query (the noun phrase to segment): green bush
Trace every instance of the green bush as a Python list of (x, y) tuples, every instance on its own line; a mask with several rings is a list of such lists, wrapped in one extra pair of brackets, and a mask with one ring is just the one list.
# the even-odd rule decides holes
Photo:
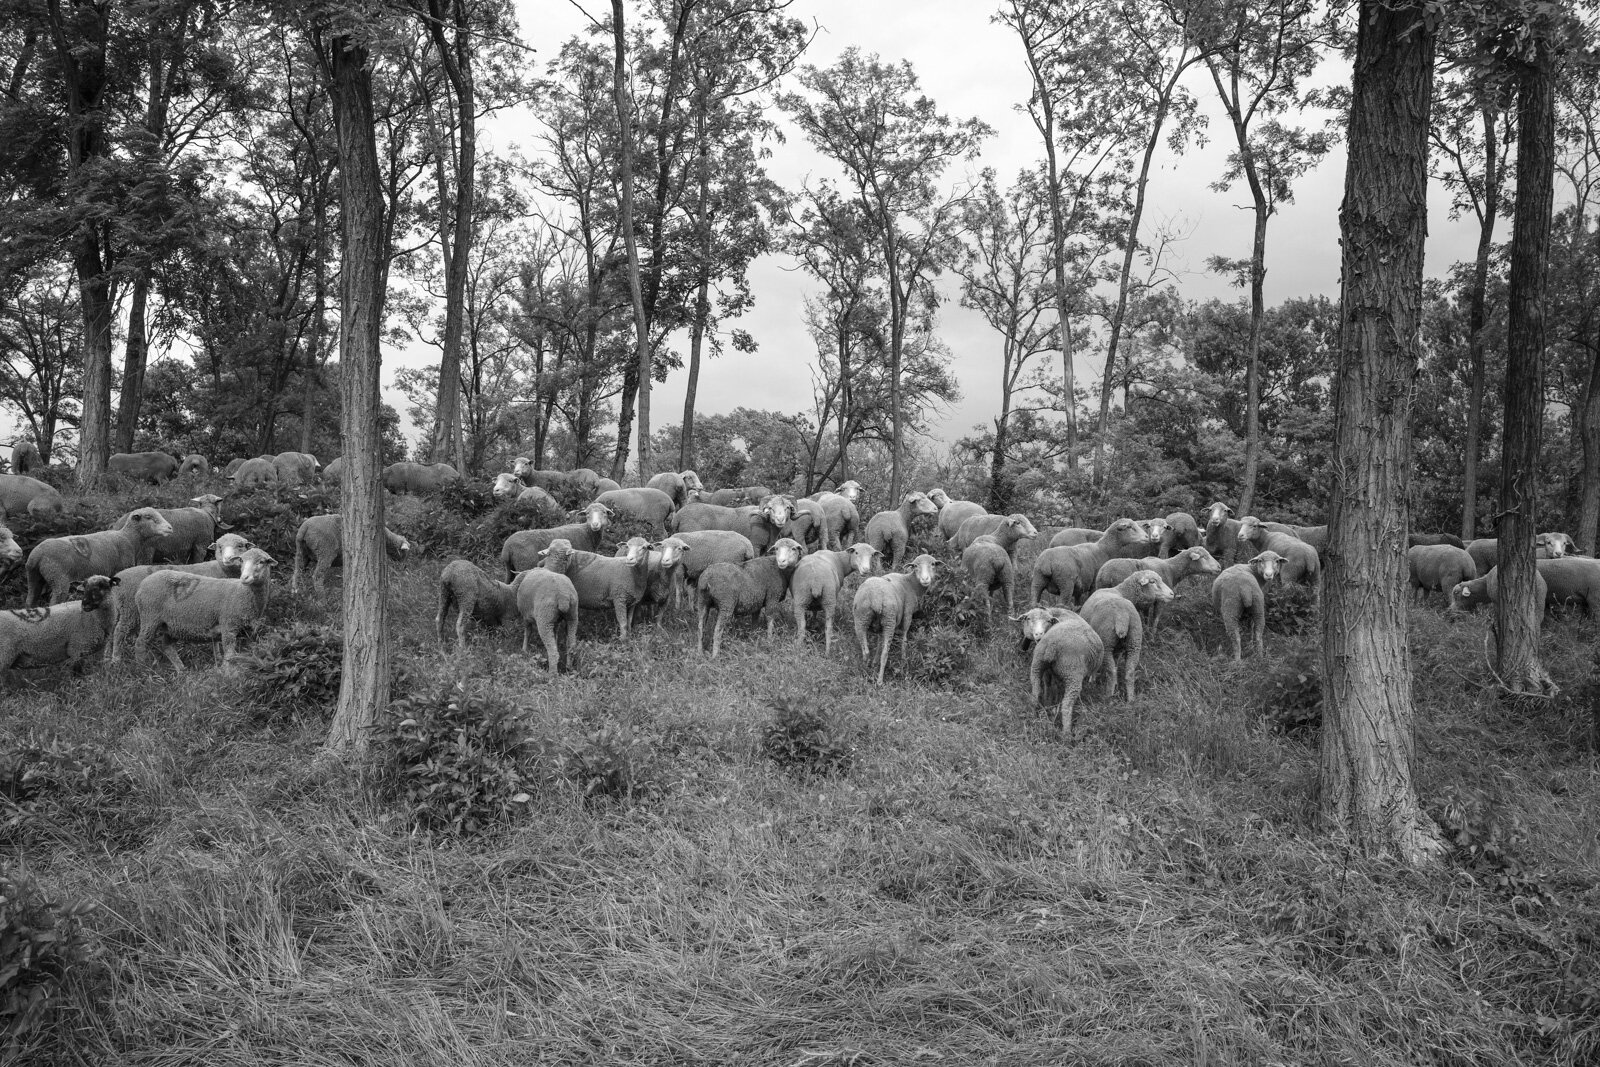
[(118, 851), (139, 846), (155, 828), (148, 806), (138, 801), (138, 783), (99, 746), (31, 735), (0, 749), (0, 848), (14, 852), (26, 846), (85, 839), (99, 850)]
[(762, 755), (787, 771), (805, 776), (829, 776), (848, 774), (855, 760), (861, 728), (847, 717), (821, 708), (813, 701), (791, 696), (781, 696), (768, 701), (774, 715), (762, 730), (760, 748)]
[(25, 1038), (45, 1020), (69, 970), (84, 965), (91, 955), (79, 929), (79, 920), (94, 906), (88, 902), (61, 903), (45, 899), (39, 885), (21, 870), (8, 864), (0, 864), (0, 1060), (9, 1058), (23, 1047)]
[(605, 725), (585, 735), (580, 743), (568, 745), (560, 756), (561, 774), (576, 786), (586, 801), (607, 801), (630, 802), (644, 799), (661, 791), (656, 776), (656, 759), (653, 747), (640, 738), (627, 726)]
[(929, 685), (947, 689), (962, 689), (972, 677), (976, 664), (971, 653), (972, 639), (955, 627), (944, 625), (936, 625), (914, 630), (908, 654), (907, 677)]
[(1322, 716), (1322, 694), (1320, 674), (1320, 651), (1312, 646), (1290, 655), (1263, 679), (1258, 698), (1262, 713), (1273, 729), (1287, 737), (1313, 744), (1319, 736)]
[(397, 680), (396, 689), (404, 694), (393, 698), (374, 730), (375, 779), (382, 793), (401, 801), (412, 823), (420, 829), (468, 835), (507, 823), (523, 813), (530, 798), (526, 788), (539, 749), (522, 722), (518, 708), (490, 693), (479, 691), (460, 680), (449, 680), (406, 693), (404, 680)]
[(241, 658), (241, 665), (253, 683), (255, 702), (254, 720), (260, 725), (284, 725), (298, 715), (325, 710), (337, 700), (342, 677), (343, 647), (342, 634), (328, 628), (297, 625), (289, 633), (276, 635), (263, 642), (251, 656)]

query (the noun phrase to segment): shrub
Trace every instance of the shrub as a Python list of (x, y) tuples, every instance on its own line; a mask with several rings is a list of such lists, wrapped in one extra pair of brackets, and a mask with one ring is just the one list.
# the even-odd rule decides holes
[(1291, 655), (1262, 681), (1259, 699), (1262, 713), (1270, 725), (1284, 736), (1311, 743), (1319, 736), (1322, 716), (1322, 694), (1319, 664), (1320, 654), (1315, 648), (1305, 648)]
[(283, 725), (298, 715), (326, 709), (337, 699), (342, 677), (343, 635), (331, 629), (298, 625), (291, 632), (271, 637), (250, 656), (242, 658), (241, 665), (253, 683), (255, 702), (254, 722), (261, 725)]
[(31, 735), (0, 751), (0, 845), (13, 852), (26, 844), (80, 837), (93, 841), (98, 849), (136, 848), (154, 830), (152, 815), (143, 804), (136, 803), (137, 782), (98, 745), (69, 743), (56, 738), (44, 739)]
[(1430, 812), (1445, 834), (1452, 861), (1477, 875), (1491, 889), (1509, 899), (1538, 907), (1553, 903), (1553, 894), (1541, 873), (1516, 853), (1527, 837), (1527, 830), (1515, 812), (1495, 800), (1478, 794), (1449, 791)]
[(79, 929), (79, 920), (94, 906), (88, 902), (61, 903), (45, 899), (39, 885), (18, 868), (0, 863), (0, 1059), (15, 1053), (27, 1035), (43, 1022), (69, 970), (84, 965), (91, 956)]
[(629, 802), (645, 798), (659, 792), (653, 748), (635, 735), (630, 727), (605, 725), (583, 737), (581, 743), (569, 745), (560, 757), (561, 774), (575, 784), (586, 801), (612, 801)]
[(970, 651), (971, 639), (953, 626), (937, 625), (924, 628), (912, 643), (909, 653), (907, 675), (911, 678), (938, 687), (950, 689), (961, 689), (971, 678), (975, 667), (974, 659)]
[[(493, 694), (473, 689), (463, 680), (449, 680), (393, 698), (374, 730), (375, 775), (381, 792), (400, 800), (413, 824), (420, 829), (466, 835), (508, 822), (524, 811), (530, 798), (525, 788), (537, 747), (522, 722), (518, 709)], [(403, 692), (403, 680), (395, 687)]]
[(774, 714), (771, 720), (761, 731), (760, 754), (787, 771), (807, 776), (826, 776), (847, 774), (854, 762), (861, 728), (845, 716), (822, 709), (815, 702), (792, 696), (780, 696), (767, 702)]
[(981, 603), (973, 597), (968, 578), (958, 565), (946, 564), (933, 588), (923, 595), (917, 615), (932, 625), (977, 630), (985, 625), (985, 615)]

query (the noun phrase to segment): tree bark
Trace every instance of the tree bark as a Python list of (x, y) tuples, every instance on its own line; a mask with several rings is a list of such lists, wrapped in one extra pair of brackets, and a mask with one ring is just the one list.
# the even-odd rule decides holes
[(1335, 391), (1335, 460), (1329, 542), (1324, 571), (1323, 716), (1319, 785), (1322, 818), (1368, 852), (1393, 854), (1412, 864), (1433, 863), (1444, 850), (1436, 826), (1420, 807), (1411, 778), (1415, 747), (1407, 626), (1407, 562), (1411, 416), (1416, 371), (1426, 225), (1427, 142), (1434, 36), (1424, 19), (1424, 0), (1361, 0), (1349, 128), (1349, 158), (1341, 222), (1343, 251), (1342, 328)]
[(441, 152), (439, 195), (445, 224), (440, 227), (446, 263), (446, 314), (439, 376), (433, 456), (446, 457), (465, 475), (468, 471), (461, 415), (461, 353), (465, 314), (465, 292), (472, 241), (476, 166), (475, 93), (472, 62), (472, 47), (464, 0), (450, 0), (450, 13), (455, 40), (445, 38), (445, 0), (430, 0), (428, 26), (453, 93), (456, 110), (456, 131), (453, 139), (456, 195), (450, 198)]
[(695, 410), (704, 339), (709, 326), (710, 312), (709, 299), (712, 247), (712, 232), (709, 203), (710, 166), (706, 130), (705, 104), (703, 99), (696, 108), (696, 137), (698, 144), (698, 182), (699, 224), (696, 298), (691, 330), (690, 355), (680, 441), (679, 470), (693, 470), (696, 463), (693, 437)]
[(1484, 326), (1486, 322), (1486, 291), (1495, 224), (1499, 212), (1501, 181), (1497, 132), (1498, 110), (1492, 103), (1482, 107), (1484, 128), (1485, 166), (1483, 209), (1468, 308), (1469, 357), (1470, 372), (1463, 479), (1463, 505), (1461, 537), (1464, 542), (1475, 537), (1477, 505), (1478, 464), (1481, 447), (1482, 412), (1486, 383)]
[(1579, 427), (1582, 449), (1582, 468), (1577, 540), (1581, 553), (1591, 557), (1595, 555), (1597, 544), (1597, 532), (1600, 528), (1600, 346), (1591, 353), (1589, 372), (1584, 385), (1576, 414), (1581, 421)]
[(141, 403), (143, 383), (147, 364), (148, 343), (146, 315), (150, 283), (149, 272), (148, 268), (140, 270), (133, 282), (131, 290), (125, 355), (115, 430), (115, 451), (126, 453), (133, 451), (133, 442)]
[(1542, 356), (1545, 345), (1544, 307), (1553, 209), (1555, 77), (1549, 42), (1534, 35), (1535, 59), (1519, 66), (1517, 91), (1518, 129), (1516, 194), (1510, 267), (1507, 361), (1504, 392), (1498, 563), (1499, 577), (1495, 611), (1497, 670), (1504, 685), (1514, 693), (1550, 693), (1554, 685), (1540, 658), (1540, 626), (1545, 606), (1537, 600), (1534, 540), (1538, 530), (1537, 497), (1543, 414)]
[(341, 395), (344, 656), (340, 693), (326, 748), (332, 753), (363, 752), (371, 729), (388, 700), (390, 682), (388, 625), (385, 596), (388, 585), (379, 420), (381, 352), (380, 348), (387, 261), (382, 186), (376, 147), (372, 83), (366, 46), (350, 36), (329, 38), (325, 48), (339, 147), (342, 222), (340, 347)]
[[(642, 484), (653, 474), (650, 434), (651, 359), (649, 329), (642, 293), (639, 256), (634, 224), (633, 197), (634, 154), (631, 109), (628, 105), (625, 74), (624, 17), (623, 0), (612, 0), (614, 57), (614, 101), (619, 124), (620, 157), (619, 192), (623, 232), (628, 263), (629, 284), (636, 330), (636, 364), (638, 439), (638, 476)], [(619, 452), (625, 453), (626, 446), (619, 425)]]

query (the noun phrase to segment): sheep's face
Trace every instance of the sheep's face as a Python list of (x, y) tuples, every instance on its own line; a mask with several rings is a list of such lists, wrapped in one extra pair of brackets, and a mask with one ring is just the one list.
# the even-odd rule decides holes
[(1450, 593), (1450, 600), (1448, 611), (1455, 612), (1469, 612), (1474, 610), (1481, 598), (1474, 596), (1473, 591), (1469, 582), (1462, 582), (1454, 586)]
[(681, 473), (681, 477), (687, 489), (692, 490), (700, 490), (704, 489), (703, 483), (696, 472), (692, 470), (688, 470)]
[(222, 563), (228, 571), (237, 571), (241, 564), (243, 554), (254, 547), (252, 543), (239, 535), (229, 533), (220, 537), (209, 547), (217, 561)]
[(1537, 547), (1544, 549), (1549, 558), (1560, 558), (1567, 554), (1566, 535), (1558, 533), (1542, 533), (1537, 535), (1535, 542)]
[(941, 509), (950, 503), (951, 499), (944, 489), (940, 488), (935, 488), (926, 493), (931, 502)]
[(1199, 573), (1209, 575), (1215, 575), (1220, 573), (1221, 569), (1220, 565), (1205, 547), (1196, 546), (1185, 550), (1181, 555), (1186, 558), (1190, 563), (1199, 567)]
[(1030, 539), (1038, 536), (1038, 530), (1025, 515), (1019, 513), (1009, 516), (1005, 524), (1013, 533), (1013, 536), (1019, 539)]
[(73, 582), (69, 588), (69, 595), (78, 597), (82, 602), (82, 611), (93, 611), (102, 606), (113, 588), (121, 583), (119, 578), (96, 575), (84, 580)]
[(0, 525), (0, 559), (9, 563), (13, 563), (22, 559), (24, 554), (14, 537), (13, 533), (7, 528)]
[(906, 571), (912, 575), (919, 584), (926, 588), (933, 584), (942, 565), (940, 561), (931, 555), (925, 553), (919, 555), (905, 567)]
[(1164, 517), (1145, 520), (1141, 523), (1147, 531), (1147, 540), (1152, 543), (1159, 543), (1170, 528), (1170, 524)]
[(587, 528), (597, 534), (603, 532), (612, 517), (613, 512), (606, 504), (595, 501), (586, 506), (584, 513)]
[(1261, 538), (1263, 531), (1259, 518), (1251, 515), (1241, 519), (1237, 534), (1237, 540), (1252, 543)]
[(656, 547), (660, 552), (660, 565), (662, 570), (669, 570), (681, 562), (685, 554), (690, 551), (692, 546), (680, 538), (673, 536), (665, 539)]
[(850, 569), (864, 577), (874, 573), (876, 563), (883, 556), (881, 551), (864, 542), (858, 542), (847, 550), (851, 555)]
[(1172, 601), (1175, 596), (1174, 591), (1156, 574), (1146, 571), (1134, 573), (1129, 580), (1133, 585), (1139, 603), (1164, 603)]
[(1148, 543), (1147, 533), (1139, 524), (1129, 518), (1118, 518), (1112, 527), (1114, 544), (1123, 545), (1128, 545)]
[(240, 579), (244, 584), (252, 586), (261, 586), (270, 583), (272, 568), (276, 560), (260, 548), (253, 548), (244, 553), (242, 560)]
[(222, 521), (220, 506), (222, 498), (213, 494), (208, 494), (195, 498), (191, 498), (190, 503), (197, 505), (201, 510), (205, 512), (218, 524)]
[(528, 457), (520, 456), (515, 459), (512, 470), (513, 476), (524, 481), (535, 470), (532, 461)]
[(1233, 509), (1225, 503), (1218, 501), (1211, 504), (1207, 510), (1206, 529), (1223, 525)]
[(774, 495), (760, 505), (760, 513), (770, 521), (774, 527), (781, 528), (787, 524), (794, 511), (794, 502), (788, 497), (781, 495)]
[(617, 556), (624, 559), (629, 566), (637, 566), (647, 562), (650, 549), (650, 542), (642, 537), (633, 537), (627, 541), (619, 544), (617, 550)]
[(1285, 560), (1275, 552), (1269, 550), (1259, 554), (1250, 560), (1250, 565), (1262, 582), (1273, 582), (1279, 579), (1281, 568)]
[(396, 562), (404, 560), (409, 553), (412, 547), (407, 539), (385, 530), (385, 547), (387, 555)]
[(130, 517), (130, 524), (138, 528), (140, 538), (149, 539), (170, 535), (173, 531), (171, 524), (156, 510), (151, 508), (142, 508), (133, 512)]
[(1025, 642), (1030, 643), (1038, 641), (1060, 617), (1062, 609), (1035, 607), (1017, 616), (1011, 616), (1011, 620), (1019, 623), (1020, 637)]
[(492, 491), (493, 497), (498, 500), (504, 499), (522, 491), (519, 480), (514, 474), (502, 473), (495, 476)]
[(804, 547), (791, 538), (781, 538), (775, 542), (769, 550), (769, 554), (774, 556), (780, 570), (790, 569), (797, 565), (804, 554)]
[(837, 487), (836, 492), (854, 504), (858, 503), (864, 489), (856, 480), (849, 480)]
[(920, 516), (932, 516), (937, 515), (939, 508), (926, 493), (916, 492), (908, 495), (907, 500), (911, 505), (913, 518)]

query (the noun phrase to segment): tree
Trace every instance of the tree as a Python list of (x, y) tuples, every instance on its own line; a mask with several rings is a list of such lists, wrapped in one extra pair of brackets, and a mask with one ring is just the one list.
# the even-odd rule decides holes
[(1556, 164), (1570, 191), (1572, 203), (1558, 215), (1552, 260), (1550, 309), (1558, 337), (1572, 354), (1582, 384), (1579, 401), (1573, 413), (1583, 450), (1578, 471), (1578, 506), (1577, 539), (1581, 552), (1593, 556), (1600, 541), (1600, 221), (1594, 213), (1600, 208), (1600, 91), (1600, 79), (1592, 69), (1563, 80), (1558, 134), (1566, 150)]
[(1411, 778), (1415, 747), (1407, 634), (1406, 514), (1410, 456), (1410, 421), (1417, 357), (1426, 220), (1427, 151), (1434, 37), (1425, 0), (1361, 0), (1349, 124), (1349, 158), (1340, 224), (1343, 250), (1339, 363), (1335, 381), (1335, 478), (1324, 580), (1322, 745), (1319, 772), (1320, 808), (1325, 821), (1366, 851), (1394, 854), (1412, 865), (1434, 862), (1444, 849), (1437, 829), (1419, 804)]
[(889, 305), (889, 366), (891, 397), (891, 500), (901, 498), (903, 426), (907, 416), (902, 404), (901, 371), (915, 302), (947, 263), (953, 251), (953, 229), (961, 195), (942, 197), (934, 184), (945, 168), (956, 160), (973, 158), (982, 139), (994, 131), (978, 118), (956, 123), (936, 111), (934, 101), (919, 94), (919, 83), (909, 63), (888, 64), (849, 48), (829, 70), (806, 66), (799, 78), (812, 97), (789, 93), (780, 99), (814, 146), (841, 165), (874, 228), (881, 251)]
[[(650, 384), (653, 376), (649, 324), (645, 311), (640, 271), (640, 260), (634, 224), (634, 169), (633, 118), (627, 90), (623, 0), (612, 0), (612, 27), (614, 47), (613, 92), (620, 138), (618, 179), (622, 234), (627, 258), (627, 275), (634, 319), (637, 367), (638, 473), (641, 480), (647, 480), (653, 473), (650, 434)], [(612, 467), (611, 478), (620, 481), (623, 475), (624, 448), (619, 437), (618, 453)], [(624, 400), (623, 423), (627, 423), (626, 394)]]
[(25, 273), (15, 273), (0, 292), (0, 403), (19, 414), (26, 423), (43, 462), (49, 462), (59, 433), (78, 424), (78, 397), (81, 393), (81, 320), (76, 311), (71, 274), (56, 263), (45, 263)]

